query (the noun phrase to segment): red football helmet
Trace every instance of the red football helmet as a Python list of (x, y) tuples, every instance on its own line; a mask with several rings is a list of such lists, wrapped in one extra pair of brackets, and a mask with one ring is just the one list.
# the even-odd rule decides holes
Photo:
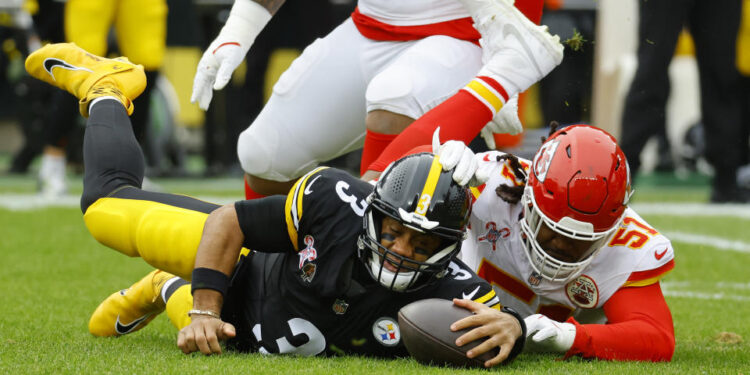
[[(577, 276), (591, 261), (596, 253), (621, 222), (631, 193), (630, 171), (625, 156), (613, 137), (603, 130), (585, 125), (573, 125), (557, 131), (545, 141), (534, 158), (523, 197), (524, 217), (521, 222), (527, 256), (536, 272), (545, 279), (552, 281), (568, 281)], [(539, 244), (538, 235), (544, 225), (558, 234), (590, 246), (579, 254), (574, 261), (570, 259), (562, 260), (552, 255)]]

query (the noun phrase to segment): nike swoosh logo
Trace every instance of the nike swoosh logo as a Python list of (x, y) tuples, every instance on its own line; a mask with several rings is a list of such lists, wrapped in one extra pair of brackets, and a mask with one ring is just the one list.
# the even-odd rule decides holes
[(668, 250), (668, 248), (665, 248), (662, 253), (656, 252), (655, 251), (654, 255), (656, 259), (657, 260), (661, 260), (667, 252)]
[(308, 184), (307, 185), (304, 191), (304, 194), (307, 195), (311, 194), (313, 192), (310, 188), (315, 181), (322, 176), (318, 175)]
[(473, 299), (473, 298), (479, 290), (481, 286), (477, 286), (470, 294), (462, 293), (462, 299), (469, 299), (469, 300)]
[(505, 24), (503, 28), (503, 37), (507, 38), (509, 34), (515, 36), (527, 54), (538, 74), (544, 75), (542, 71), (534, 58), (530, 48), (529, 47), (524, 38), (519, 31), (514, 25), (510, 24)]
[(79, 70), (83, 71), (92, 72), (92, 71), (86, 68), (82, 67), (78, 67), (70, 64), (65, 61), (55, 58), (48, 58), (44, 60), (43, 65), (44, 68), (53, 79), (56, 80), (52, 71), (55, 68), (60, 68), (70, 70)]
[(141, 323), (148, 318), (152, 314), (147, 314), (143, 316), (126, 325), (120, 322), (120, 316), (118, 315), (115, 326), (115, 329), (117, 333), (122, 335), (127, 334), (131, 332)]

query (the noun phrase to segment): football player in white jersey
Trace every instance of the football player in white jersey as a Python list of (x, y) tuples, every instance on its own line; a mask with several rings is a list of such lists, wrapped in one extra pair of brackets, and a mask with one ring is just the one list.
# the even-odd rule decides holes
[[(512, 0), (359, 0), (357, 9), (350, 18), (325, 37), (312, 43), (281, 77), (274, 87), (272, 96), (259, 115), (238, 140), (238, 156), (246, 175), (246, 198), (272, 194), (286, 193), (297, 178), (323, 162), (364, 146), (361, 173), (366, 172), (385, 147), (407, 126), (449, 98), (441, 113), (458, 113), (470, 106), (479, 106), (478, 115), (459, 117), (462, 126), (453, 127), (457, 134), (445, 133), (445, 139), (473, 138), (485, 128), (514, 133), (522, 131), (515, 112), (513, 97), (544, 76), (562, 60), (562, 48), (558, 39), (536, 24), (541, 18), (542, 0)], [(224, 87), (261, 30), (284, 0), (236, 0), (226, 24), (204, 54), (198, 66), (191, 99), (205, 109), (209, 106), (213, 91)], [(507, 125), (498, 124), (504, 115), (515, 119)], [(423, 132), (428, 142), (434, 128)], [(443, 115), (435, 115), (424, 120), (433, 122)], [(399, 156), (412, 147), (394, 153)], [(534, 55), (519, 58), (519, 54)]]
[(584, 125), (574, 125), (554, 132), (543, 144), (532, 162), (494, 151), (476, 155), (484, 174), (491, 176), (486, 184), (474, 189), (475, 200), (470, 223), (471, 234), (463, 246), (461, 258), (481, 276), (492, 283), (502, 301), (528, 318), (527, 350), (559, 352), (569, 356), (618, 360), (671, 361), (674, 350), (674, 329), (670, 310), (660, 289), (659, 280), (674, 268), (674, 252), (670, 241), (627, 206), (631, 193), (629, 169), (624, 154), (612, 136), (600, 129)]

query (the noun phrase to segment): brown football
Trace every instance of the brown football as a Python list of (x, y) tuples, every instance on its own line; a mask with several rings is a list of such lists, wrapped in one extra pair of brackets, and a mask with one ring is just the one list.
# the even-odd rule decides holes
[(398, 321), (404, 343), (410, 355), (419, 362), (424, 364), (463, 367), (475, 367), (484, 368), (484, 362), (499, 354), (499, 348), (494, 349), (478, 357), (472, 358), (466, 357), (466, 352), (481, 343), (483, 339), (473, 341), (460, 347), (455, 345), (455, 340), (469, 330), (452, 332), (449, 325), (460, 319), (472, 315), (471, 311), (454, 305), (452, 301), (441, 299), (426, 299), (411, 303), (400, 310), (398, 316)]

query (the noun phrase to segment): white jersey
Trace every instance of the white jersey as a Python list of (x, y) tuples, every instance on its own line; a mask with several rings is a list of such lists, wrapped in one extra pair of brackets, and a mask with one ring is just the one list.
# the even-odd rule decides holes
[[(474, 192), (477, 198), (472, 207), (469, 236), (463, 243), (461, 258), (470, 267), (493, 285), (502, 303), (515, 309), (524, 316), (540, 313), (560, 322), (573, 315), (580, 323), (604, 323), (606, 319), (601, 308), (618, 289), (627, 286), (643, 286), (655, 283), (673, 267), (674, 252), (670, 241), (647, 224), (634, 210), (627, 208), (623, 222), (591, 262), (576, 279), (567, 284), (553, 283), (535, 276), (533, 269), (525, 253), (519, 220), (523, 212), (521, 204), (509, 204), (496, 195), (495, 188), (502, 184), (517, 184), (508, 164), (494, 161), (499, 152), (494, 151), (477, 155), (482, 163), (494, 163), (491, 180)], [(527, 167), (531, 162), (521, 159), (522, 164)]]
[(460, 2), (456, 0), (360, 0), (358, 3), (358, 9), (360, 13), (386, 24), (398, 26), (410, 26), (431, 24), (441, 22), (468, 17), (469, 14)]

